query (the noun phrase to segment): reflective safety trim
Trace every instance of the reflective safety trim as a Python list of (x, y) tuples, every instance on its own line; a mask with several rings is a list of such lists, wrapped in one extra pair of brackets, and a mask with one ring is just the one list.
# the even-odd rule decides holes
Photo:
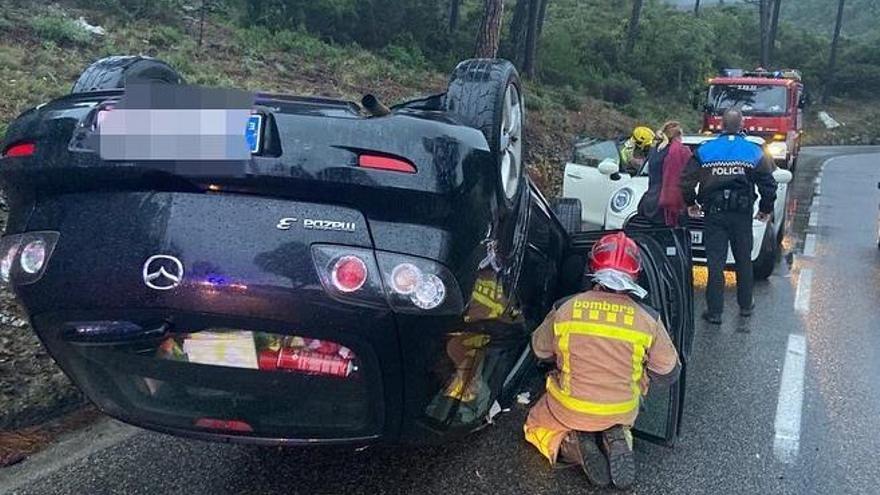
[(558, 345), (563, 362), (561, 373), (562, 388), (566, 394), (571, 394), (571, 365), (569, 348), (570, 350), (570, 341), (569, 334), (563, 334), (558, 341)]
[(489, 318), (499, 317), (503, 312), (504, 306), (485, 295), (475, 291), (472, 295), (473, 299), (482, 305), (488, 308), (491, 312)]
[(554, 324), (554, 332), (557, 336), (561, 336), (569, 334), (589, 335), (619, 340), (642, 346), (644, 348), (649, 348), (653, 341), (653, 336), (645, 333), (619, 327), (589, 322), (568, 321)]
[[(562, 356), (562, 369), (559, 375), (559, 385), (553, 376), (548, 377), (546, 386), (548, 393), (569, 410), (594, 415), (616, 415), (628, 413), (638, 408), (641, 395), (640, 381), (643, 375), (646, 350), (653, 343), (653, 336), (633, 330), (590, 322), (569, 321), (554, 324), (554, 332), (558, 339), (557, 345)], [(629, 343), (633, 346), (631, 382), (632, 399), (618, 403), (597, 403), (574, 398), (571, 394), (571, 373), (570, 338), (572, 334), (617, 340)]]
[(629, 401), (618, 403), (598, 403), (577, 399), (559, 389), (552, 376), (547, 378), (546, 387), (548, 393), (569, 410), (582, 413), (600, 416), (618, 415), (628, 413), (638, 408), (640, 399), (640, 393), (637, 385), (635, 385), (633, 398)]

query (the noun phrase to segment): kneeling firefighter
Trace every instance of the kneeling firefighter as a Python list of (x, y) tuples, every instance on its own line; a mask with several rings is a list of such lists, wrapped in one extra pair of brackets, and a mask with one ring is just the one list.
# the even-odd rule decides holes
[(532, 346), (537, 358), (544, 360), (555, 359), (556, 369), (547, 377), (545, 394), (533, 406), (524, 427), (525, 436), (554, 466), (559, 462), (580, 465), (591, 483), (598, 486), (614, 485), (625, 489), (633, 484), (635, 477), (631, 428), (638, 414), (641, 398), (647, 393), (649, 380), (664, 384), (672, 384), (677, 380), (680, 368), (677, 352), (657, 312), (638, 302), (647, 292), (636, 283), (641, 268), (639, 247), (622, 232), (604, 236), (593, 247), (589, 266), (594, 285), (593, 289), (557, 302), (553, 310), (533, 334)]

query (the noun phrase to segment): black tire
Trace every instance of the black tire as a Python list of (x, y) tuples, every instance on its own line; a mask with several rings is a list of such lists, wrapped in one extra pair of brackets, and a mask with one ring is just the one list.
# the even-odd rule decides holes
[[(525, 188), (524, 153), (522, 146), (522, 126), (524, 122), (524, 108), (522, 94), (522, 87), (518, 73), (510, 61), (498, 59), (472, 59), (461, 62), (452, 72), (445, 99), (445, 107), (448, 112), (456, 116), (463, 124), (478, 129), (484, 134), (493, 155), (494, 168), (499, 196), (499, 204), (510, 210), (516, 208), (518, 197)], [(502, 177), (503, 158), (508, 151), (502, 139), (502, 130), (505, 107), (505, 96), (510, 86), (515, 87), (519, 112), (519, 156), (515, 174), (508, 174), (512, 179), (506, 181), (507, 185), (515, 183), (515, 187), (505, 188), (505, 181)]]
[(81, 93), (95, 91), (124, 88), (127, 83), (157, 83), (180, 84), (186, 83), (181, 75), (169, 65), (163, 61), (149, 57), (139, 56), (111, 56), (94, 62), (84, 70), (71, 89), (71, 93)]
[(780, 253), (780, 244), (776, 234), (773, 223), (768, 223), (762, 241), (761, 250), (757, 258), (753, 263), (753, 269), (754, 279), (760, 281), (765, 280), (771, 276), (773, 272)]
[(549, 202), (557, 218), (569, 234), (575, 233), (581, 230), (581, 223), (582, 205), (580, 200), (576, 198), (555, 198)]

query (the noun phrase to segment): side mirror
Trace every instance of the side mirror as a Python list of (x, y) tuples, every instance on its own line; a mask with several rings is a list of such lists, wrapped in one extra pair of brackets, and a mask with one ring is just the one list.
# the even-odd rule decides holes
[(598, 164), (598, 170), (602, 175), (611, 176), (619, 172), (619, 164), (615, 159), (611, 158), (606, 158)]
[(784, 169), (778, 168), (771, 173), (778, 184), (787, 184), (791, 182), (793, 178), (793, 175), (791, 171)]

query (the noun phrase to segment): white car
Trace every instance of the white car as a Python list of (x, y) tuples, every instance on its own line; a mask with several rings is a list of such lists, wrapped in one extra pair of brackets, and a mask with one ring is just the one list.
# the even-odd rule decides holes
[[(575, 144), (573, 162), (566, 163), (563, 185), (563, 198), (578, 198), (582, 206), (581, 221), (588, 228), (608, 230), (622, 229), (636, 213), (639, 201), (648, 188), (648, 173), (646, 165), (635, 175), (620, 171), (618, 145), (613, 141), (603, 141), (586, 139)], [(753, 235), (755, 240), (752, 252), (756, 279), (765, 279), (771, 275), (779, 255), (785, 220), (785, 209), (788, 186), (792, 179), (791, 172), (777, 167), (773, 173), (778, 185), (777, 195), (772, 220), (767, 223), (753, 220)], [(697, 264), (706, 264), (705, 247), (703, 243), (703, 219), (690, 219), (689, 227), (691, 232), (693, 258)], [(715, 136), (695, 135), (683, 137), (683, 143), (694, 149)], [(764, 139), (749, 135), (749, 140), (764, 147)], [(734, 262), (732, 254), (729, 250), (727, 262), (730, 268)], [(758, 200), (754, 207), (757, 214)]]

